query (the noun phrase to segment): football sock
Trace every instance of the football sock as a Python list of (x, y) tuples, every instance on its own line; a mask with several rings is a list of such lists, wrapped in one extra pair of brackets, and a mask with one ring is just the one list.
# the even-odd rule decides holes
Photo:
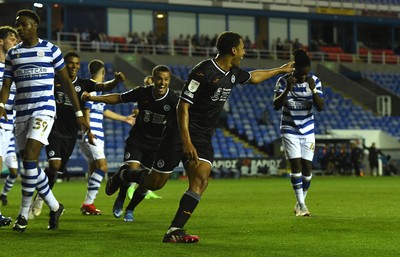
[(302, 178), (302, 174), (300, 173), (290, 173), (291, 183), (295, 193), (297, 201), (300, 205), (300, 206), (304, 206), (305, 205), (303, 193), (303, 188), (302, 183), (303, 185)]
[(103, 170), (97, 169), (96, 169), (89, 178), (88, 183), (86, 198), (84, 203), (87, 204), (93, 204), (94, 201), (98, 193), (101, 183), (102, 179), (103, 180), (105, 173)]
[(302, 180), (303, 184), (302, 183), (303, 191), (303, 197), (305, 201), (306, 197), (306, 196), (311, 183), (312, 175), (311, 173), (310, 176), (302, 176)]
[(138, 204), (144, 199), (147, 192), (144, 192), (144, 194), (140, 188), (137, 188), (134, 192), (134, 193), (131, 200), (130, 201), (127, 207), (126, 206), (126, 211), (130, 210), (133, 211)]
[(45, 173), (38, 167), (38, 182), (36, 186), (36, 188), (38, 192), (41, 197), (46, 203), (52, 211), (57, 211), (59, 207), (59, 204), (50, 188), (48, 183), (48, 179)]
[(174, 227), (177, 228), (183, 228), (186, 223), (191, 216), (195, 209), (201, 199), (201, 196), (194, 192), (188, 189), (183, 195), (180, 201), (178, 210), (171, 224), (170, 228)]
[(7, 194), (12, 188), (15, 182), (17, 175), (11, 174), (9, 174), (6, 179), (4, 185), (4, 186), (1, 193), (3, 195), (7, 195)]
[(127, 192), (129, 188), (129, 185), (126, 185), (124, 184), (120, 186), (119, 192), (117, 198), (118, 199), (124, 201), (126, 197)]
[(45, 173), (48, 178), (48, 183), (50, 188), (52, 189), (57, 179), (58, 175), (58, 171), (54, 171), (50, 170), (47, 166), (45, 169)]
[(37, 161), (35, 161), (23, 160), (23, 168), (21, 176), (22, 193), (22, 197), (20, 213), (23, 216), (27, 219), (32, 198), (35, 189), (37, 184), (38, 176)]

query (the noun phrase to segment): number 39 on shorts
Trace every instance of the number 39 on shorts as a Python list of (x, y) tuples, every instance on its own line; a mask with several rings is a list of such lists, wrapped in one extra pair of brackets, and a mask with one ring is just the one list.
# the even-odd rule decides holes
[(35, 118), (34, 124), (33, 127), (34, 130), (42, 130), (42, 132), (45, 132), (48, 127), (48, 125), (47, 121), (43, 120), (40, 118)]

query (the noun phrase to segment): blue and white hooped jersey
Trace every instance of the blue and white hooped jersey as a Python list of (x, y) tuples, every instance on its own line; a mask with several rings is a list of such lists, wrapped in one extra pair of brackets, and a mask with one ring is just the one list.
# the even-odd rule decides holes
[[(307, 82), (301, 83), (295, 83), (293, 90), (288, 93), (286, 102), (282, 108), (281, 121), (280, 129), (282, 134), (307, 135), (314, 134), (314, 126), (313, 103), (313, 95), (311, 91)], [(287, 74), (287, 75), (280, 77), (277, 82), (275, 92), (279, 94), (285, 90), (287, 83), (287, 78), (291, 75)], [(317, 93), (323, 98), (322, 88), (322, 84), (319, 78), (313, 75), (312, 77), (315, 82)]]
[[(0, 118), (1, 127), (6, 130), (13, 130), (14, 126), (14, 121), (16, 113), (14, 107), (14, 100), (16, 92), (16, 88), (15, 83), (12, 83), (10, 90), (10, 94), (8, 99), (6, 103), (5, 104), (5, 109), (7, 116), (8, 121), (6, 121), (4, 117)], [(4, 74), (5, 64), (1, 62), (0, 63), (0, 89), (2, 88), (3, 74)]]
[(24, 47), (21, 43), (9, 50), (6, 56), (4, 78), (10, 78), (15, 82), (16, 86), (15, 106), (16, 110), (16, 123), (27, 121), (30, 117), (40, 115), (46, 115), (51, 117), (55, 117), (55, 101), (53, 88), (54, 86), (54, 78), (55, 72), (61, 70), (65, 65), (61, 51), (58, 47), (47, 41), (40, 39), (38, 43), (35, 47)]
[[(90, 126), (91, 132), (95, 135), (97, 140), (100, 140), (104, 142), (104, 136), (103, 121), (104, 115), (103, 113), (105, 109), (106, 103), (87, 101), (89, 102), (85, 102), (85, 108), (91, 109), (90, 110)], [(89, 93), (96, 96), (96, 92), (93, 92)], [(98, 93), (97, 95), (101, 95), (101, 92), (97, 92)]]

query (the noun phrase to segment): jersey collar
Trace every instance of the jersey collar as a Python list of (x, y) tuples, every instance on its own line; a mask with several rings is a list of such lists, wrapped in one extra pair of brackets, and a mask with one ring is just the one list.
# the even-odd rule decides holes
[(227, 75), (230, 73), (230, 70), (226, 72), (222, 69), (219, 67), (214, 58), (210, 60), (212, 61), (212, 62), (217, 69), (226, 76)]

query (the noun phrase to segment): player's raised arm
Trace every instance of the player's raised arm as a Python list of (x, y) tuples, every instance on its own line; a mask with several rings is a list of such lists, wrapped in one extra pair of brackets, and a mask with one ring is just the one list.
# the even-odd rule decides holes
[(251, 71), (251, 78), (249, 83), (252, 84), (257, 84), (262, 82), (276, 75), (293, 72), (294, 70), (293, 65), (294, 63), (295, 62), (291, 61), (287, 63), (281, 66), (281, 67), (269, 69), (259, 69)]
[(122, 103), (121, 95), (120, 93), (116, 93), (103, 95), (98, 96), (92, 95), (91, 94), (87, 92), (83, 92), (82, 96), (81, 97), (82, 100), (85, 101), (102, 102), (108, 104), (115, 104)]
[(124, 73), (120, 72), (115, 72), (114, 75), (114, 79), (104, 82), (98, 82), (95, 87), (95, 90), (98, 91), (109, 91), (113, 89), (120, 83), (124, 81), (125, 81), (125, 77)]

